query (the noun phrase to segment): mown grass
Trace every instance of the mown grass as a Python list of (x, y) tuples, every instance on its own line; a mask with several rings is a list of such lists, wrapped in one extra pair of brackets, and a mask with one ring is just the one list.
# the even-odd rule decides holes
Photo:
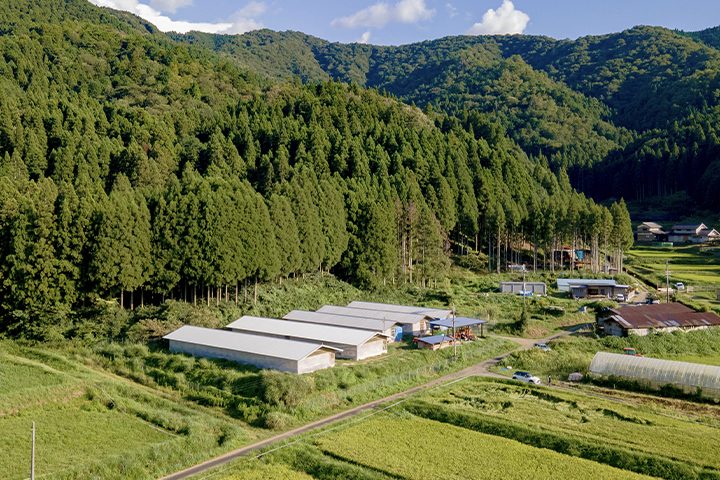
[(321, 451), (341, 459), (401, 478), (414, 479), (450, 479), (465, 478), (524, 479), (590, 478), (597, 479), (630, 479), (651, 478), (589, 461), (526, 445), (507, 439), (484, 434), (451, 425), (416, 417), (402, 418), (386, 416), (372, 419), (348, 428), (340, 432), (321, 437), (315, 442)]
[(499, 419), (531, 430), (540, 429), (544, 432), (553, 432), (572, 437), (571, 443), (588, 442), (593, 445), (616, 446), (628, 451), (644, 453), (686, 463), (694, 467), (720, 470), (720, 458), (714, 453), (720, 438), (720, 429), (696, 423), (689, 419), (675, 418), (653, 412), (648, 407), (629, 405), (581, 394), (539, 387), (473, 378), (441, 390), (423, 395), (422, 401), (430, 405), (430, 409), (443, 408)]

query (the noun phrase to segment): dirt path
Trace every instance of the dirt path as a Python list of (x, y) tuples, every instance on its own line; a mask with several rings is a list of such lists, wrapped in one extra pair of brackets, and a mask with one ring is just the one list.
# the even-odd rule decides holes
[(351, 409), (261, 441), (235, 450), (182, 471), (164, 477), (160, 480), (179, 480), (188, 478), (207, 470), (221, 466), (270, 445), (310, 431), (314, 429), (327, 426), (368, 411), (373, 410), (385, 403), (401, 400), (419, 392), (427, 390), (447, 382), (469, 376), (477, 375), (501, 378), (508, 378), (486, 370), (491, 366), (495, 364), (513, 352), (532, 348), (534, 343), (544, 343), (575, 332), (589, 324), (581, 324), (570, 329), (548, 337), (544, 339), (530, 339), (494, 336), (518, 343), (522, 346), (511, 351), (456, 372), (431, 381), (422, 385)]

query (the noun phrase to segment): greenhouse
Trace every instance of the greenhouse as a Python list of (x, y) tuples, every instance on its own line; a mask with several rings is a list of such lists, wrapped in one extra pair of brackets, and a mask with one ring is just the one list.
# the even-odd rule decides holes
[(658, 389), (666, 384), (682, 389), (687, 393), (698, 393), (698, 387), (702, 396), (716, 399), (720, 397), (720, 367), (707, 365), (634, 356), (602, 352), (598, 352), (593, 359), (589, 371), (590, 375), (595, 378), (614, 376), (636, 381), (651, 388)]

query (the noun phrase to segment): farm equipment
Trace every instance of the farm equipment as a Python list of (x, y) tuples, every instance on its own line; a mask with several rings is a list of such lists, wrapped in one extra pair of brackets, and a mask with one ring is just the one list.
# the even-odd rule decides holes
[(643, 355), (639, 354), (636, 353), (636, 349), (627, 347), (625, 348), (624, 349), (624, 354), (627, 355), (632, 356), (643, 357)]

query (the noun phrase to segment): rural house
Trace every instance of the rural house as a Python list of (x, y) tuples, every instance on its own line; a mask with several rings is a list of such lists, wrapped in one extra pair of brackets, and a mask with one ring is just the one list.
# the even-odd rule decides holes
[(334, 366), (337, 349), (318, 343), (264, 337), (228, 331), (186, 325), (164, 337), (169, 343), (170, 351), (187, 353), (200, 357), (225, 359), (259, 367), (302, 374)]
[(607, 334), (625, 337), (629, 335), (646, 335), (652, 332), (670, 331), (681, 330), (685, 331), (710, 328), (720, 325), (720, 317), (714, 313), (702, 312), (696, 312), (680, 303), (669, 303), (665, 304), (645, 305), (606, 310), (597, 316), (597, 327)]
[(636, 228), (636, 241), (645, 242), (666, 241), (668, 232), (664, 231), (659, 224), (652, 222), (643, 222)]
[(672, 229), (668, 236), (668, 241), (673, 242), (684, 242), (701, 243), (720, 238), (720, 234), (716, 229), (708, 228), (705, 224), (701, 223), (699, 224), (676, 224)]

